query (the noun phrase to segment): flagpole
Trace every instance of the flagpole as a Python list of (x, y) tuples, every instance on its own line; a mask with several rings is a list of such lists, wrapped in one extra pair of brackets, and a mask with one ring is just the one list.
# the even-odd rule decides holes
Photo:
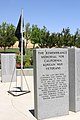
[(23, 33), (23, 8), (21, 11), (21, 90), (23, 90), (23, 72), (22, 74), (23, 70), (23, 38), (24, 40)]

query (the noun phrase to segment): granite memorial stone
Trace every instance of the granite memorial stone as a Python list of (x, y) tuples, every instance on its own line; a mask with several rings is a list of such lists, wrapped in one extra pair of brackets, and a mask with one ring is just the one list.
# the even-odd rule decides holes
[(70, 48), (69, 51), (69, 82), (70, 80), (69, 85), (69, 108), (70, 110), (75, 112), (80, 111), (80, 48)]
[(69, 50), (60, 48), (56, 48), (52, 49), (36, 49), (33, 51), (34, 61), (34, 109), (35, 117), (40, 120), (45, 119), (56, 116), (67, 115), (69, 112), (69, 93), (68, 87), (69, 89), (68, 82), (68, 51)]
[(2, 53), (1, 56), (1, 81), (4, 82), (10, 82), (12, 79), (12, 81), (16, 81), (16, 54), (12, 53)]

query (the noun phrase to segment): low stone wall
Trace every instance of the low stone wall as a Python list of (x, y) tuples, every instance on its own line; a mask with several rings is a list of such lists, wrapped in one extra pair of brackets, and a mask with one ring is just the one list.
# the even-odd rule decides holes
[[(26, 76), (33, 76), (33, 69), (29, 68), (31, 69), (23, 69), (23, 74)], [(17, 76), (20, 76), (21, 74), (21, 69), (17, 69)]]
[[(31, 68), (29, 69), (23, 69), (23, 74), (26, 76), (33, 76), (33, 69)], [(21, 74), (21, 69), (17, 69), (17, 76), (20, 76)], [(1, 76), (1, 68), (0, 70), (0, 78)]]

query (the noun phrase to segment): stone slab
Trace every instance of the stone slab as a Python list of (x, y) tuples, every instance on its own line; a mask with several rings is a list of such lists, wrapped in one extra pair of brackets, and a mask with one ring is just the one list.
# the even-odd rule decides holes
[(2, 53), (1, 56), (1, 81), (4, 82), (16, 81), (16, 54), (10, 53)]
[(37, 49), (33, 51), (34, 61), (34, 107), (35, 117), (40, 120), (45, 119), (52, 117), (58, 116), (65, 115), (69, 114), (69, 92), (68, 87), (69, 89), (68, 80), (68, 50), (66, 49), (60, 49), (55, 48), (53, 49)]
[(70, 83), (69, 87), (70, 85), (69, 90), (69, 109), (72, 111), (76, 112), (80, 111), (80, 48), (73, 48), (69, 49), (69, 82), (70, 80), (69, 85)]

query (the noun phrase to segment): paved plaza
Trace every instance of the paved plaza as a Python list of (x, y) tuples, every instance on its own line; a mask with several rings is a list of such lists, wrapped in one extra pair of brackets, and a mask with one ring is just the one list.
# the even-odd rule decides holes
[[(9, 90), (10, 82), (4, 83), (0, 83), (0, 120), (36, 120), (36, 118), (32, 115), (31, 111), (35, 110), (34, 109), (34, 97), (33, 82), (33, 77), (31, 76), (27, 76), (26, 79), (29, 86), (31, 92), (17, 97), (12, 96), (12, 95), (7, 92)], [(76, 113), (72, 112), (69, 112), (69, 115), (58, 117), (51, 118), (49, 119), (45, 119), (48, 120), (80, 120), (80, 112)], [(20, 76), (17, 77), (18, 81), (20, 80)]]

